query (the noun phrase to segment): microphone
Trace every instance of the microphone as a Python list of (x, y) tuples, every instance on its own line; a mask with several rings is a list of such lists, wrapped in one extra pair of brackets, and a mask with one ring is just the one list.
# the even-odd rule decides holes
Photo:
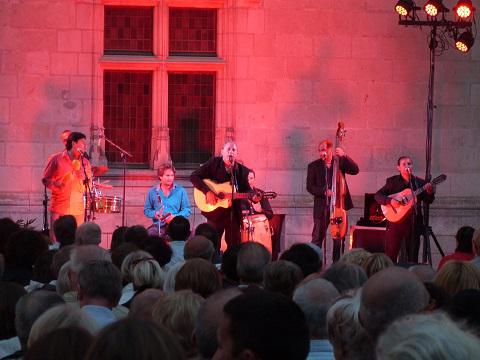
[(229, 161), (233, 166), (234, 160), (234, 159), (233, 155), (229, 155)]
[(77, 150), (80, 154), (83, 157), (88, 160), (90, 160), (90, 158), (88, 154), (86, 152), (79, 148), (77, 148)]
[(327, 156), (327, 152), (320, 152), (320, 158), (323, 160), (325, 160)]

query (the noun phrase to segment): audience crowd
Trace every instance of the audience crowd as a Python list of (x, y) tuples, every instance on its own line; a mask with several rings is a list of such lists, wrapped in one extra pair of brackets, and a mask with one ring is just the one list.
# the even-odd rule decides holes
[(466, 226), (457, 231), (455, 253), (443, 257), (436, 271), (429, 264), (396, 265), (384, 254), (355, 249), (348, 251), (332, 266), (323, 268), (322, 250), (315, 245), (298, 243), (286, 249), (276, 261), (264, 246), (253, 241), (228, 248), (222, 255), (217, 252), (220, 237), (208, 223), (200, 224), (193, 232), (187, 219), (177, 216), (170, 222), (165, 237), (151, 236), (143, 226), (119, 227), (111, 234), (111, 249), (100, 248), (102, 231), (96, 223), (87, 222), (77, 227), (74, 216), (59, 217), (53, 225), (54, 240), (40, 232), (20, 226), (7, 217), (0, 220), (0, 359), (173, 359), (252, 359), (274, 360), (287, 359), (359, 359), (480, 359), (480, 231)]

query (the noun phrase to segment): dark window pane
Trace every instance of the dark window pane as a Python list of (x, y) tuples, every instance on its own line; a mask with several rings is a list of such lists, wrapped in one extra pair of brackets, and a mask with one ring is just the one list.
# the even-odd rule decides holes
[[(105, 135), (119, 146), (133, 155), (133, 159), (128, 157), (127, 162), (130, 166), (148, 167), (150, 158), (151, 131), (152, 123), (152, 72), (146, 71), (105, 71), (104, 76), (104, 119)], [(119, 151), (106, 141), (106, 155), (109, 163), (113, 165), (123, 163)]]
[(168, 113), (170, 136), (170, 150), (173, 163), (194, 164), (205, 162), (214, 152), (215, 100), (216, 77), (215, 73), (181, 73), (173, 72), (168, 74), (168, 87), (169, 91), (168, 102)]
[(216, 42), (217, 36), (217, 9), (170, 8), (169, 13), (169, 54), (172, 56), (217, 56), (217, 46)]
[(105, 19), (104, 38), (104, 54), (130, 54), (153, 55), (153, 7), (131, 7), (105, 6), (104, 15)]

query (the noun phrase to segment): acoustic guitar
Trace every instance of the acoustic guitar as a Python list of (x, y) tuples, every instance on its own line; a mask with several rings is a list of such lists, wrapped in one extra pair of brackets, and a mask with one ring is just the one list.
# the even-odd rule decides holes
[[(405, 217), (410, 212), (414, 205), (414, 197), (422, 193), (426, 188), (427, 184), (424, 185), (413, 192), (409, 188), (397, 193), (389, 195), (389, 198), (393, 198), (401, 203), (401, 206), (397, 207), (396, 208), (389, 204), (387, 205), (381, 205), (382, 212), (388, 221), (394, 223), (402, 221)], [(431, 181), (431, 185), (436, 185), (441, 183), (445, 181), (447, 177), (444, 173)]]
[[(208, 204), (206, 200), (206, 195), (200, 190), (194, 187), (194, 197), (195, 203), (200, 210), (204, 212), (210, 212), (220, 207), (224, 208), (228, 208), (232, 206), (232, 187), (229, 182), (221, 183), (217, 183), (209, 179), (203, 179), (204, 182), (216, 196), (217, 200), (216, 204)], [(233, 199), (251, 199), (255, 196), (261, 199), (261, 198), (274, 199), (277, 195), (275, 192), (269, 191), (263, 192), (249, 192), (245, 193), (235, 192), (233, 194)]]

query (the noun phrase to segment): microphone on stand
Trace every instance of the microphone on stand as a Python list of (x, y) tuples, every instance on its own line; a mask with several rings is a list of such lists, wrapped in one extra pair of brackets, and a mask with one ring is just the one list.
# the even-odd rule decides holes
[(83, 157), (88, 160), (90, 160), (90, 158), (88, 154), (86, 152), (79, 148), (77, 148), (77, 150), (80, 154)]

